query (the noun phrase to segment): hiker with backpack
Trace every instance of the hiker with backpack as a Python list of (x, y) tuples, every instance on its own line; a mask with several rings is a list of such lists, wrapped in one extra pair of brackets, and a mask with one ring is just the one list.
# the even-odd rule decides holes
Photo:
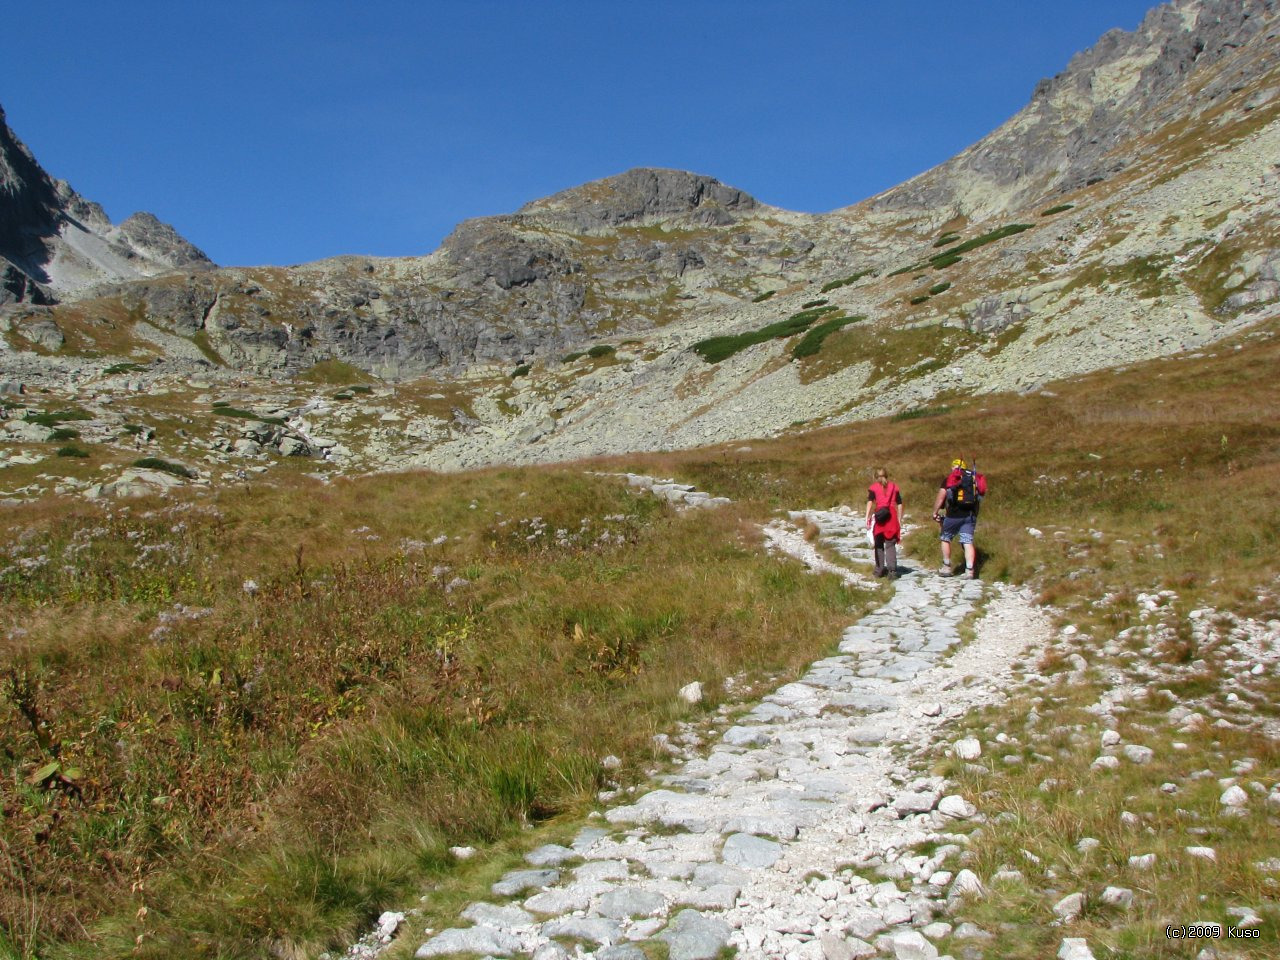
[(869, 486), (866, 513), (866, 523), (873, 536), (875, 565), (875, 577), (897, 577), (897, 563), (896, 548), (901, 536), (902, 496), (897, 485), (889, 481), (886, 468), (878, 468), (875, 475), (875, 482)]
[(976, 461), (971, 469), (961, 457), (952, 461), (952, 469), (940, 486), (933, 510), (933, 519), (940, 524), (942, 563), (939, 573), (943, 576), (952, 576), (951, 543), (958, 536), (963, 549), (965, 562), (965, 576), (970, 579), (976, 579), (976, 551), (974, 536), (981, 499), (986, 495), (986, 477), (976, 470)]

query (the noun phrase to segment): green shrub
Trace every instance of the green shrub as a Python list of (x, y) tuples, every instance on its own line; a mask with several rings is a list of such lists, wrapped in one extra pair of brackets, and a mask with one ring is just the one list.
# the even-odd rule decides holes
[(354, 384), (347, 388), (350, 391), (354, 393), (367, 394), (372, 394), (372, 387), (366, 384)]
[(587, 356), (597, 359), (613, 354), (617, 351), (615, 346), (603, 344), (592, 346), (587, 352)]
[(67, 421), (81, 421), (94, 419), (91, 414), (79, 408), (71, 408), (71, 409), (41, 413), (30, 412), (24, 417), (24, 421), (48, 427), (56, 427)]
[(933, 247), (938, 248), (946, 246), (959, 240), (959, 234), (949, 233), (941, 237), (933, 243)]
[(1074, 208), (1074, 203), (1065, 203), (1051, 207), (1041, 212), (1040, 216), (1044, 217), (1067, 211)]
[(216, 400), (212, 402), (212, 406), (215, 408), (231, 407), (229, 401), (223, 400)]
[(752, 298), (752, 302), (757, 303), (763, 302), (774, 296), (777, 291), (775, 290), (769, 290)]
[(58, 428), (52, 431), (50, 439), (54, 441), (60, 441), (77, 439), (81, 436), (79, 431), (72, 428)]
[(830, 302), (824, 298), (821, 298), (812, 300), (802, 304), (802, 308), (806, 309), (825, 305)]
[(985, 245), (1025, 231), (1032, 228), (1032, 224), (1023, 224), (1015, 223), (1003, 226), (978, 237), (973, 238), (947, 250), (942, 256), (963, 253)]
[(886, 276), (890, 277), (897, 276), (917, 270), (920, 266), (917, 262), (892, 271)]
[(124, 433), (135, 436), (143, 433), (146, 428), (137, 424), (125, 424), (122, 429)]
[(213, 412), (219, 415), (267, 423), (277, 425), (284, 425), (286, 421), (282, 418), (269, 416), (264, 416), (245, 410), (224, 405), (215, 405)]
[(800, 338), (792, 349), (792, 357), (798, 360), (818, 353), (828, 336), (840, 329), (864, 318), (860, 317), (842, 317), (827, 319), (811, 329)]
[(147, 457), (134, 461), (132, 466), (138, 468), (149, 469), (167, 473), (187, 479), (194, 479), (198, 476), (196, 472), (182, 465), (152, 457)]
[(773, 339), (785, 338), (802, 332), (821, 316), (839, 309), (833, 306), (823, 306), (801, 311), (786, 319), (766, 326), (757, 330), (738, 334), (710, 338), (694, 344), (692, 348), (708, 363), (717, 363), (751, 346)]
[(928, 292), (931, 296), (939, 294), (949, 289), (952, 285), (950, 281), (944, 281), (930, 287)]
[(961, 261), (963, 258), (958, 254), (953, 254), (929, 260), (935, 270), (943, 269)]
[(865, 277), (874, 273), (872, 269), (866, 269), (853, 274), (847, 277), (830, 281), (823, 285), (820, 292), (826, 293), (839, 288), (850, 285)]
[(578, 352), (573, 352), (567, 355), (563, 358), (563, 363), (571, 363), (587, 355), (585, 351), (576, 351)]
[(913, 298), (909, 301), (911, 305), (919, 305), (927, 301), (931, 298), (927, 295), (922, 295)]
[(353, 399), (353, 396), (350, 392), (340, 391), (332, 395), (333, 399), (345, 401)]
[(527, 376), (530, 372), (531, 367), (528, 364), (519, 366), (512, 371), (511, 376), (513, 380), (518, 378)]
[(59, 448), (55, 454), (60, 457), (81, 458), (86, 458), (90, 456), (88, 452), (78, 447), (72, 445), (68, 445)]

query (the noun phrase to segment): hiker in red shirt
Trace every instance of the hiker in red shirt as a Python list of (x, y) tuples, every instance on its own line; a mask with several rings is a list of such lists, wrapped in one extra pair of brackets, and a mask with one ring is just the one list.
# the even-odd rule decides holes
[(875, 573), (877, 577), (887, 576), (897, 578), (897, 561), (896, 548), (901, 537), (902, 495), (897, 485), (889, 481), (887, 471), (880, 467), (876, 472), (875, 482), (869, 487), (866, 512), (866, 522), (874, 537)]
[(958, 535), (964, 552), (965, 562), (965, 576), (969, 579), (976, 579), (976, 548), (974, 542), (977, 518), (981, 499), (986, 494), (986, 478), (975, 469), (970, 469), (962, 457), (952, 461), (952, 471), (942, 482), (934, 505), (933, 519), (941, 524), (940, 536), (942, 555), (941, 576), (952, 576), (951, 542)]

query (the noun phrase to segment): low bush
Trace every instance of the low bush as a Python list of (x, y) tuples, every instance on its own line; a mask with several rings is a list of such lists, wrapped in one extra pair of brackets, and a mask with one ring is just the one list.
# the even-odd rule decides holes
[(947, 234), (941, 237), (933, 243), (933, 247), (938, 248), (954, 243), (960, 239), (959, 235), (953, 233), (951, 234)]
[(1074, 208), (1074, 204), (1070, 203), (1065, 203), (1051, 207), (1041, 212), (1040, 216), (1044, 217), (1067, 211)]
[(48, 427), (56, 427), (67, 421), (84, 421), (94, 419), (91, 414), (79, 408), (72, 408), (63, 410), (40, 413), (34, 412), (29, 413), (23, 418), (25, 422), (33, 423)]
[(786, 319), (756, 330), (738, 334), (709, 338), (694, 344), (692, 348), (708, 363), (717, 363), (751, 346), (773, 339), (785, 338), (802, 332), (821, 316), (839, 309), (833, 306), (823, 306), (801, 311)]
[(926, 302), (931, 298), (927, 295), (922, 295), (910, 299), (909, 303), (912, 305), (919, 305)]
[(68, 445), (59, 448), (56, 452), (57, 457), (78, 458), (87, 458), (91, 455), (86, 451), (78, 447), (72, 445)]
[(600, 344), (591, 347), (587, 352), (587, 356), (594, 359), (597, 359), (614, 354), (616, 351), (616, 346), (604, 344)]
[(334, 399), (344, 401), (353, 399), (353, 395), (351, 393), (344, 391), (340, 391), (332, 395)]
[(138, 372), (142, 372), (145, 368), (138, 364), (125, 362), (112, 365), (104, 370), (104, 375), (114, 375)]
[(515, 379), (527, 376), (530, 372), (531, 368), (530, 365), (521, 365), (514, 369), (511, 374), (511, 379)]
[(807, 309), (825, 305), (829, 303), (828, 299), (822, 298), (812, 300), (802, 304), (802, 309)]
[(943, 269), (961, 261), (963, 259), (959, 254), (951, 253), (947, 255), (929, 260), (934, 270)]
[(850, 285), (867, 276), (871, 275), (875, 272), (869, 268), (855, 273), (847, 277), (830, 281), (823, 285), (820, 292), (826, 293), (839, 288)]
[(864, 318), (861, 317), (845, 317), (841, 316), (826, 320), (807, 331), (797, 342), (792, 350), (792, 357), (797, 360), (818, 354), (827, 337), (846, 326)]
[(152, 457), (137, 459), (131, 466), (138, 468), (154, 470), (189, 479), (194, 479), (198, 476), (196, 472), (180, 464), (175, 463)]
[(79, 439), (81, 435), (79, 431), (73, 428), (58, 428), (53, 430), (50, 439), (54, 441), (61, 441)]
[(777, 291), (773, 290), (769, 290), (752, 298), (752, 303), (761, 303), (773, 297)]
[(953, 284), (949, 281), (944, 281), (930, 287), (928, 293), (932, 296), (942, 293), (949, 289)]

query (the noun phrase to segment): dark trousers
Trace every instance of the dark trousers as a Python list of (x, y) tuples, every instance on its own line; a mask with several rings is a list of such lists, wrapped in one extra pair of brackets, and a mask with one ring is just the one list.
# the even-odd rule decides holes
[(896, 540), (886, 540), (883, 535), (876, 534), (874, 552), (875, 560), (875, 576), (897, 573)]

